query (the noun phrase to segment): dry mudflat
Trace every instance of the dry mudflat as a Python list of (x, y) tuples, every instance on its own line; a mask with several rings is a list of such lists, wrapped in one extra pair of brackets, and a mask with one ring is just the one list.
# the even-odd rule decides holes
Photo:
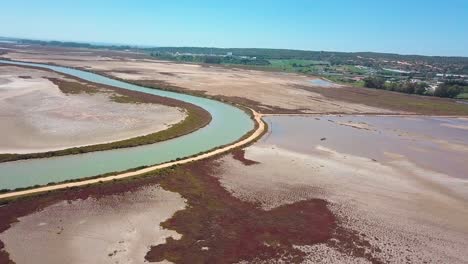
[(125, 98), (109, 90), (101, 89), (89, 90), (88, 92), (64, 91), (56, 84), (57, 80), (67, 82), (66, 87), (87, 84), (50, 71), (12, 66), (0, 66), (0, 153), (24, 153), (43, 152), (81, 146), (112, 142), (157, 132), (166, 129), (172, 125), (181, 122), (186, 116), (185, 111), (181, 108), (149, 103), (133, 103), (117, 102), (116, 98)]
[(14, 60), (50, 63), (95, 71), (115, 78), (119, 78), (142, 85), (210, 96), (251, 107), (261, 113), (320, 113), (365, 114), (413, 113), (429, 115), (468, 115), (468, 105), (458, 103), (454, 100), (425, 96), (410, 96), (404, 94), (373, 89), (359, 88), (331, 84), (313, 76), (289, 73), (243, 68), (232, 66), (190, 64), (156, 60), (149, 56), (140, 53), (82, 49), (9, 45), (3, 44), (5, 53), (1, 57)]
[(468, 141), (466, 134), (467, 118), (332, 116), (310, 117), (270, 116), (265, 118), (271, 131), (253, 145), (226, 155), (148, 174), (146, 178), (55, 192), (35, 198), (26, 198), (0, 207), (0, 239), (11, 259), (19, 263), (28, 263), (23, 250), (31, 251), (38, 263), (58, 263), (68, 257), (72, 263), (94, 259), (106, 264), (117, 260), (137, 263), (143, 258), (149, 261), (169, 260), (178, 263), (238, 263), (415, 263), (465, 263), (468, 226), (466, 160)]
[(116, 53), (105, 53), (98, 55), (91, 52), (81, 51), (75, 49), (65, 52), (59, 49), (42, 50), (35, 47), (18, 47), (11, 50), (1, 57), (15, 60), (48, 63), (80, 68), (95, 71), (119, 78), (153, 86), (166, 87), (194, 92), (199, 92), (252, 106), (261, 112), (299, 112), (328, 113), (332, 112), (347, 113), (389, 113), (394, 112), (389, 110), (357, 103), (353, 103), (328, 99), (315, 92), (307, 91), (304, 87), (315, 87), (311, 81), (317, 78), (296, 74), (292, 74), (235, 68), (177, 63), (155, 60), (134, 54)]
[[(396, 263), (464, 263), (468, 257), (466, 250), (468, 235), (468, 182), (466, 158), (468, 154), (468, 139), (465, 134), (468, 120), (463, 118), (443, 119), (424, 117), (407, 118), (403, 117), (272, 117), (266, 118), (272, 131), (259, 142), (247, 148), (242, 159), (250, 161), (250, 165), (228, 156), (222, 159), (218, 176), (222, 185), (237, 198), (259, 204), (267, 211), (299, 201), (320, 198), (330, 202), (330, 208), (342, 226), (358, 232), (374, 249), (372, 255), (383, 262)], [(326, 243), (299, 247), (309, 254), (306, 258), (310, 263), (367, 263), (368, 259), (353, 257), (338, 251)]]
[[(116, 262), (141, 263), (143, 258), (149, 261), (169, 260), (181, 263), (285, 263), (466, 263), (468, 238), (468, 183), (466, 158), (468, 154), (467, 118), (354, 116), (324, 116), (265, 116), (270, 130), (262, 139), (253, 145), (226, 155), (148, 174), (152, 177), (62, 191), (12, 202), (0, 207), (0, 254), (0, 260), (11, 259), (18, 263), (29, 263), (21, 252), (31, 251), (36, 263), (58, 263), (71, 259), (71, 263), (91, 262), (96, 259), (101, 263)], [(375, 113), (412, 112), (410, 108), (383, 109), (361, 99), (370, 98), (383, 106), (389, 97), (396, 101), (409, 96), (379, 91), (356, 90), (340, 87), (319, 89), (310, 85), (310, 76), (156, 61), (137, 54), (70, 49), (12, 47), (3, 57), (19, 60), (45, 62), (89, 69), (120, 78), (192, 91), (203, 91), (210, 95), (240, 98), (239, 102), (252, 103), (264, 112)], [(428, 102), (433, 99), (416, 99), (413, 103)], [(111, 232), (114, 225), (119, 234)]]
[(16, 264), (27, 263), (45, 263), (50, 264), (77, 263), (143, 263), (150, 246), (164, 243), (168, 236), (178, 240), (181, 236), (176, 232), (162, 228), (158, 225), (172, 216), (176, 211), (181, 210), (185, 207), (185, 201), (179, 194), (163, 190), (158, 185), (106, 196), (102, 198), (89, 197), (84, 199), (57, 202), (35, 213), (19, 218), (18, 223), (0, 235), (1, 241), (8, 241), (5, 249)]

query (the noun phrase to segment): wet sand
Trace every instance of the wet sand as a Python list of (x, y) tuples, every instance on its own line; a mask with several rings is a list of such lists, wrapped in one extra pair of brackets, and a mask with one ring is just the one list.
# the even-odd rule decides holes
[(179, 239), (180, 235), (173, 231), (161, 228), (159, 224), (172, 216), (176, 211), (181, 210), (185, 207), (185, 200), (178, 194), (164, 190), (156, 185), (138, 190), (97, 198), (88, 198), (83, 200), (65, 201), (55, 203), (39, 211), (20, 218), (12, 227), (0, 235), (0, 239), (5, 242), (10, 258), (18, 264), (35, 263), (60, 264), (67, 263), (143, 263), (145, 256), (151, 245), (157, 245), (165, 242), (168, 237)]
[[(464, 130), (458, 127), (466, 125), (466, 119), (454, 119), (379, 117), (321, 117), (317, 119), (313, 117), (267, 117), (269, 127), (272, 131), (259, 142), (247, 148), (243, 158), (227, 156), (222, 159), (219, 177), (221, 184), (235, 196), (243, 200), (258, 203), (266, 210), (306, 200), (320, 198), (328, 201), (341, 226), (354, 230), (369, 242), (372, 247), (379, 248), (372, 255), (384, 262), (398, 263), (410, 261), (416, 263), (463, 263), (467, 258), (466, 249), (468, 233), (468, 180), (464, 172), (468, 171), (466, 146), (468, 139)], [(331, 264), (337, 261), (351, 263), (363, 263), (367, 261), (337, 251), (326, 243), (301, 247), (309, 255), (306, 259), (313, 263), (320, 261)], [(245, 159), (253, 162), (247, 166), (241, 161)], [(445, 126), (452, 123), (456, 126)]]
[(306, 154), (317, 154), (315, 147), (319, 145), (340, 152), (370, 158), (386, 164), (400, 160), (405, 160), (418, 166), (435, 172), (444, 173), (456, 178), (468, 178), (466, 159), (468, 151), (468, 136), (464, 127), (468, 125), (468, 119), (464, 118), (397, 117), (367, 116), (334, 116), (306, 117), (272, 116), (265, 119), (270, 125), (270, 136), (268, 141), (283, 147)]
[(25, 153), (42, 152), (67, 148), (111, 142), (148, 134), (163, 130), (183, 120), (187, 116), (183, 109), (162, 105), (146, 103), (120, 103), (110, 100), (115, 94), (111, 91), (87, 93), (65, 94), (50, 79), (54, 78), (74, 83), (78, 81), (53, 72), (34, 69), (10, 66), (0, 66), (0, 110), (2, 114), (0, 118), (0, 153)]

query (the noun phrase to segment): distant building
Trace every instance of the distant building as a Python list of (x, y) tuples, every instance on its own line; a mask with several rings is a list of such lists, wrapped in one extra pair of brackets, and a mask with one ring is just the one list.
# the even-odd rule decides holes
[(430, 84), (428, 88), (427, 87), (426, 91), (430, 91), (434, 92), (438, 87), (438, 84)]
[(455, 74), (436, 74), (437, 77), (449, 77), (464, 78), (468, 78), (468, 76), (467, 75)]
[(397, 69), (385, 68), (382, 69), (384, 70), (397, 73), (404, 74), (409, 74), (413, 72), (401, 70)]
[(226, 56), (233, 56), (233, 52), (227, 52)]
[(366, 78), (362, 76), (357, 76), (352, 78), (351, 79), (351, 80), (356, 81), (360, 81)]

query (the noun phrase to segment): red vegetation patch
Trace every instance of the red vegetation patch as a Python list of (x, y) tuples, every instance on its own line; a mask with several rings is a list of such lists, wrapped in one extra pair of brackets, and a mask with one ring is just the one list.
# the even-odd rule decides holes
[[(243, 260), (252, 261), (269, 261), (273, 259), (281, 259), (289, 263), (301, 262), (306, 254), (293, 246), (296, 245), (311, 245), (323, 242), (345, 254), (357, 257), (363, 257), (374, 263), (381, 262), (371, 254), (379, 249), (372, 248), (370, 244), (355, 232), (341, 227), (339, 222), (328, 208), (326, 200), (313, 199), (279, 207), (269, 211), (262, 210), (258, 205), (237, 199), (222, 187), (215, 175), (219, 162), (214, 158), (177, 167), (149, 173), (144, 177), (112, 183), (72, 189), (17, 200), (0, 207), (0, 232), (4, 231), (20, 217), (32, 213), (62, 200), (72, 200), (113, 195), (136, 190), (144, 186), (158, 184), (167, 190), (180, 193), (187, 200), (188, 206), (183, 210), (176, 212), (173, 217), (161, 224), (165, 228), (177, 231), (183, 236), (180, 240), (168, 239), (165, 244), (153, 246), (145, 257), (149, 261), (160, 261), (165, 259), (177, 263), (231, 263)], [(0, 263), (9, 263), (8, 253), (0, 250)]]
[[(146, 256), (147, 261), (161, 261), (165, 259), (177, 263), (234, 263), (242, 260), (253, 261), (267, 261), (273, 259), (280, 259), (290, 262), (301, 262), (306, 254), (293, 246), (295, 245), (311, 245), (323, 242), (329, 242), (333, 238), (340, 238), (329, 245), (344, 253), (365, 258), (377, 264), (379, 261), (364, 253), (372, 251), (369, 244), (357, 235), (344, 229), (339, 228), (337, 221), (327, 206), (327, 202), (319, 199), (313, 199), (279, 207), (269, 211), (262, 210), (258, 205), (243, 201), (234, 197), (220, 185), (218, 179), (212, 176), (215, 172), (216, 166), (214, 161), (203, 161), (183, 167), (178, 173), (165, 177), (161, 182), (162, 187), (168, 190), (180, 193), (188, 202), (187, 209), (177, 212), (172, 218), (161, 224), (165, 228), (174, 230), (183, 235), (180, 240), (168, 239), (165, 244), (153, 246)], [(340, 241), (341, 238), (348, 241)], [(362, 251), (365, 248), (369, 250)]]
[[(175, 229), (182, 232), (183, 236), (181, 240), (168, 239), (165, 244), (152, 247), (146, 258), (150, 261), (161, 261), (165, 259), (179, 263), (189, 263), (191, 259), (194, 263), (233, 263), (242, 260), (251, 260), (255, 259), (266, 260), (280, 258), (284, 258), (290, 261), (300, 261), (305, 253), (293, 248), (293, 245), (309, 245), (325, 241), (330, 238), (330, 232), (334, 226), (334, 218), (328, 210), (324, 201), (318, 200), (310, 200), (287, 206), (280, 207), (270, 211), (264, 211), (247, 206), (240, 208), (226, 207), (220, 211), (215, 209), (215, 216), (209, 209), (204, 217), (193, 218), (198, 209), (190, 209), (179, 214), (162, 225), (167, 228)], [(188, 224), (187, 220), (195, 221)]]
[(245, 150), (243, 149), (237, 149), (232, 152), (231, 153), (234, 159), (235, 159), (241, 162), (245, 165), (248, 166), (256, 164), (259, 164), (260, 162), (252, 160), (245, 158)]
[(5, 264), (10, 262), (9, 256), (8, 253), (3, 250), (4, 248), (4, 244), (1, 240), (0, 243), (0, 263), (5, 263)]

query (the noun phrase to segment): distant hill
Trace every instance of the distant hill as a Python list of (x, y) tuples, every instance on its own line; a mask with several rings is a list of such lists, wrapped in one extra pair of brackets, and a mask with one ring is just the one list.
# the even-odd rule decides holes
[(176, 54), (200, 54), (204, 56), (216, 55), (217, 56), (231, 54), (236, 57), (255, 57), (258, 61), (273, 60), (301, 60), (322, 61), (330, 63), (332, 65), (358, 65), (372, 67), (381, 67), (399, 65), (408, 70), (418, 71), (422, 67), (435, 67), (439, 72), (457, 74), (468, 74), (468, 57), (425, 56), (421, 55), (404, 55), (387, 53), (365, 52), (340, 52), (318, 51), (283, 49), (245, 48), (224, 48), (202, 47), (140, 47), (128, 45), (106, 45), (76, 42), (50, 41), (10, 38), (4, 38), (0, 37), (0, 40), (13, 40), (18, 43), (24, 44), (48, 46), (119, 50), (135, 50), (153, 55)]

